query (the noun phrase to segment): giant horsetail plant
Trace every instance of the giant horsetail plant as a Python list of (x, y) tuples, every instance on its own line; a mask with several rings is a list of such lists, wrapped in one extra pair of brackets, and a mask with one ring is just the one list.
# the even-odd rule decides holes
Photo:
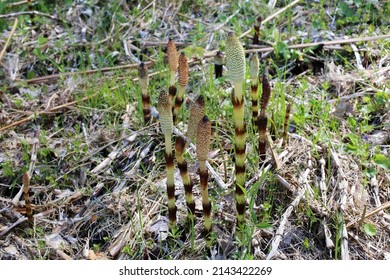
[(144, 118), (144, 122), (146, 125), (150, 121), (151, 117), (150, 108), (150, 97), (148, 93), (149, 78), (147, 66), (142, 62), (141, 62), (139, 66), (138, 72), (139, 74), (139, 82), (141, 89), (142, 94), (143, 114)]
[(236, 185), (235, 196), (237, 212), (237, 225), (241, 227), (244, 223), (246, 199), (243, 189), (245, 186), (245, 162), (246, 156), (245, 152), (246, 138), (246, 127), (244, 121), (244, 104), (243, 87), (245, 79), (245, 55), (243, 47), (234, 32), (230, 32), (227, 37), (226, 44), (226, 63), (229, 73), (230, 79), (234, 88), (232, 99), (234, 116), (235, 130), (235, 165)]
[(30, 199), (29, 191), (30, 183), (30, 179), (29, 172), (25, 172), (23, 175), (22, 181), (23, 183), (23, 188), (25, 203), (26, 210), (26, 214), (30, 223), (33, 223), (33, 216), (31, 204)]
[(210, 235), (212, 228), (211, 207), (211, 203), (208, 196), (208, 172), (206, 166), (206, 161), (208, 160), (208, 156), (210, 147), (211, 129), (211, 123), (207, 116), (203, 116), (203, 117), (198, 124), (197, 129), (197, 133), (196, 152), (200, 167), (200, 181), (202, 200), (203, 211), (204, 221), (204, 235), (206, 239), (206, 246), (209, 247), (211, 246), (211, 240)]
[(170, 72), (169, 93), (172, 109), (173, 111), (174, 105), (174, 100), (177, 90), (176, 85), (175, 87), (176, 74), (178, 67), (178, 54), (176, 46), (174, 42), (171, 38), (169, 38), (167, 46), (167, 52), (168, 64)]
[(260, 44), (259, 35), (260, 37), (260, 29), (262, 21), (262, 19), (260, 16), (256, 18), (254, 25), (254, 34), (252, 42), (252, 44), (256, 45)]
[(159, 96), (158, 103), (159, 118), (161, 130), (164, 135), (165, 141), (165, 157), (166, 163), (167, 183), (168, 204), (169, 226), (170, 228), (174, 228), (176, 225), (176, 214), (175, 195), (174, 172), (174, 159), (172, 151), (172, 136), (173, 128), (172, 109), (170, 97), (166, 92), (161, 92)]
[(199, 95), (195, 102), (191, 105), (190, 111), (190, 115), (189, 120), (187, 132), (187, 141), (186, 146), (188, 146), (191, 142), (194, 143), (196, 138), (197, 128), (198, 124), (205, 114), (205, 103), (203, 95)]
[(261, 161), (265, 161), (266, 157), (266, 137), (267, 119), (266, 110), (271, 94), (271, 86), (268, 77), (268, 69), (266, 66), (262, 79), (262, 93), (260, 105), (260, 114), (258, 117), (257, 122), (259, 134), (259, 157)]
[(214, 57), (214, 65), (215, 77), (216, 79), (222, 77), (223, 75), (223, 70), (224, 58), (224, 54), (219, 50), (218, 50)]
[(186, 140), (183, 136), (179, 136), (176, 138), (175, 147), (175, 155), (177, 163), (183, 183), (185, 191), (186, 205), (187, 203), (189, 221), (193, 221), (195, 212), (195, 205), (192, 194), (193, 184), (189, 175), (187, 166), (187, 162), (183, 156), (186, 145)]
[(253, 124), (256, 124), (257, 119), (258, 115), (258, 85), (259, 65), (259, 61), (257, 53), (253, 54), (250, 60), (250, 70), (251, 86), (251, 90), (252, 108), (251, 106)]
[(283, 137), (282, 146), (284, 148), (287, 142), (288, 125), (289, 120), (290, 116), (291, 108), (291, 103), (288, 103), (286, 107), (286, 111), (284, 123)]
[(178, 70), (179, 90), (178, 94), (175, 99), (173, 118), (175, 124), (177, 121), (177, 117), (180, 110), (181, 104), (182, 106), (183, 100), (184, 92), (189, 80), (189, 67), (187, 58), (184, 52), (181, 52), (180, 57), (179, 55)]

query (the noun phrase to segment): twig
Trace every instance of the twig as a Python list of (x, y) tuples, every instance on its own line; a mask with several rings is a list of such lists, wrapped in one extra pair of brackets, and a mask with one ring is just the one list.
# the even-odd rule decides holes
[[(167, 45), (168, 41), (143, 41), (140, 43), (141, 47), (148, 47), (163, 46), (165, 47)], [(179, 47), (183, 47), (191, 45), (190, 43), (182, 42), (175, 42), (175, 45)]]
[(3, 48), (1, 52), (0, 53), (0, 61), (1, 61), (9, 44), (12, 37), (16, 29), (18, 23), (18, 19), (16, 18), (14, 22), (14, 24), (11, 31)]
[[(298, 205), (300, 201), (303, 197), (305, 193), (305, 186), (302, 186), (299, 190), (297, 195), (293, 202), (288, 206), (286, 210), (283, 214), (278, 228), (273, 239), (271, 246), (271, 250), (269, 254), (267, 255), (266, 260), (270, 260), (271, 259), (277, 254), (279, 245), (282, 239), (287, 221), (291, 214), (294, 208)], [(303, 185), (307, 182), (307, 177), (309, 172), (308, 168), (302, 175), (301, 179)]]
[[(329, 41), (319, 42), (308, 43), (289, 45), (286, 47), (289, 49), (295, 49), (312, 47), (321, 45), (326, 46), (334, 45), (339, 44), (347, 44), (359, 42), (378, 41), (376, 40), (389, 39), (390, 35), (378, 35), (380, 36), (362, 37), (353, 38), (345, 39), (338, 39)], [(246, 50), (245, 52), (248, 53), (266, 52), (275, 50), (274, 49), (274, 47), (265, 47), (261, 48), (255, 48)]]
[(0, 230), (0, 237), (4, 236), (6, 234), (15, 227), (20, 224), (28, 220), (28, 218), (24, 216), (21, 216), (17, 221), (12, 224), (13, 225), (7, 226), (5, 227)]
[(271, 137), (268, 131), (266, 134), (266, 139), (268, 143), (269, 147), (270, 148), (272, 157), (275, 163), (275, 168), (276, 170), (280, 170), (282, 166), (282, 164), (279, 159), (279, 157), (274, 148), (273, 147), (273, 142)]
[(96, 96), (98, 94), (96, 93), (89, 96), (84, 97), (79, 100), (74, 101), (60, 105), (54, 107), (47, 111), (39, 111), (23, 119), (17, 121), (6, 126), (2, 127), (0, 127), (0, 132), (4, 131), (29, 121), (41, 115), (54, 113), (59, 110), (74, 105), (78, 103), (89, 99)]
[[(89, 75), (97, 73), (103, 73), (118, 70), (135, 68), (139, 67), (139, 63), (134, 63), (136, 64), (129, 64), (111, 67), (105, 67), (105, 68), (89, 70), (76, 72), (68, 72), (56, 74), (45, 76), (39, 77), (25, 81), (29, 84), (35, 84), (52, 80), (55, 80), (64, 77), (75, 75)], [(146, 63), (144, 64), (149, 66), (153, 64), (152, 62), (144, 62)]]
[(22, 0), (24, 1), (14, 2), (16, 3), (11, 3), (7, 4), (7, 8), (8, 6), (9, 8), (14, 7), (25, 4), (29, 2), (28, 0)]
[[(364, 216), (363, 219), (369, 218), (370, 217), (385, 210), (385, 209), (390, 208), (390, 201), (389, 201), (385, 203), (371, 211)], [(354, 220), (347, 224), (346, 228), (348, 229), (357, 223), (360, 219), (361, 218)]]
[(337, 154), (332, 150), (334, 149), (330, 149), (331, 153), (331, 156), (334, 162), (338, 172), (340, 182), (338, 187), (340, 192), (339, 206), (342, 217), (341, 234), (342, 243), (341, 244), (341, 258), (344, 260), (348, 260), (350, 259), (349, 255), (348, 244), (348, 234), (347, 229), (345, 225), (344, 219), (345, 209), (347, 198), (347, 192), (348, 182), (347, 182), (345, 174), (341, 167), (341, 164)]
[(125, 176), (129, 176), (133, 174), (139, 167), (141, 164), (141, 162), (146, 156), (149, 152), (151, 148), (154, 143), (152, 140), (141, 152), (139, 157), (137, 161), (134, 165), (133, 168), (125, 173)]
[[(262, 21), (262, 24), (264, 24), (276, 17), (280, 14), (287, 10), (288, 9), (299, 3), (302, 0), (295, 0), (295, 1), (289, 4), (283, 8), (282, 8)], [(252, 28), (251, 28), (239, 36), (239, 38), (241, 38), (249, 34), (252, 30)]]
[[(320, 160), (321, 172), (321, 177), (319, 185), (320, 185), (321, 194), (322, 202), (324, 206), (322, 207), (324, 212), (326, 211), (327, 200), (327, 196), (326, 195), (327, 191), (325, 173), (325, 161), (322, 157)], [(327, 224), (326, 216), (324, 216), (323, 219), (322, 223), (324, 230), (325, 238), (325, 242), (326, 246), (329, 250), (329, 254), (332, 255), (331, 249), (334, 248), (334, 244), (331, 238), (331, 232), (328, 227)]]
[(5, 18), (16, 17), (26, 15), (30, 15), (46, 17), (56, 21), (64, 22), (63, 20), (48, 14), (43, 13), (38, 11), (21, 11), (23, 12), (18, 12), (6, 14), (4, 15), (0, 15), (0, 20), (1, 18)]
[[(33, 173), (37, 159), (37, 155), (39, 142), (39, 131), (40, 133), (39, 126), (35, 131), (33, 140), (32, 147), (30, 162), (29, 169), (27, 173), (28, 179), (28, 184), (29, 186), (30, 182), (31, 177), (32, 179)], [(17, 206), (20, 199), (24, 191), (24, 187), (23, 186), (15, 196), (12, 201), (13, 205)]]

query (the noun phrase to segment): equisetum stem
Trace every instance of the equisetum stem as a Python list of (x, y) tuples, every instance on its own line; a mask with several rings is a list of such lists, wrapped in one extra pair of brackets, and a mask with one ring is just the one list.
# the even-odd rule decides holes
[(235, 82), (234, 85), (234, 94), (232, 98), (233, 108), (234, 113), (235, 133), (235, 165), (236, 185), (235, 196), (237, 212), (237, 220), (240, 227), (244, 222), (245, 208), (246, 202), (245, 195), (243, 189), (245, 186), (245, 181), (246, 177), (245, 166), (246, 152), (245, 154), (246, 131), (246, 127), (244, 121), (244, 101), (242, 87), (243, 89), (243, 82)]
[(175, 151), (175, 155), (178, 167), (180, 171), (180, 175), (181, 175), (185, 191), (185, 195), (187, 207), (188, 209), (188, 217), (190, 221), (194, 219), (195, 209), (195, 203), (194, 203), (192, 190), (193, 188), (193, 184), (189, 175), (188, 170), (187, 162), (184, 158), (183, 154), (185, 149), (186, 143), (186, 141), (184, 137), (180, 136), (176, 138)]
[(164, 134), (165, 140), (165, 158), (166, 162), (167, 182), (168, 205), (168, 209), (169, 223), (170, 228), (174, 228), (176, 225), (176, 211), (177, 211), (175, 203), (175, 195), (174, 172), (174, 160), (172, 152), (172, 148), (171, 135), (167, 134)]

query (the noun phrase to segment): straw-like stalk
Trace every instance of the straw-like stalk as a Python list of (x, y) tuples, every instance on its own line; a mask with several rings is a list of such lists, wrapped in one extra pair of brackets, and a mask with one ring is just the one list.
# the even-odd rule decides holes
[(168, 205), (169, 224), (170, 228), (174, 228), (176, 225), (176, 214), (175, 195), (174, 172), (174, 159), (172, 151), (172, 138), (171, 140), (173, 130), (172, 109), (171, 103), (169, 95), (164, 92), (161, 92), (158, 102), (158, 107), (161, 130), (164, 135), (165, 141), (165, 157), (166, 163), (167, 183)]
[(139, 81), (141, 89), (142, 94), (143, 114), (144, 118), (144, 122), (146, 125), (150, 121), (151, 117), (150, 110), (150, 97), (148, 93), (149, 78), (147, 66), (142, 62), (139, 67), (139, 72), (138, 70), (139, 76)]
[(177, 117), (180, 110), (180, 108), (183, 102), (184, 92), (189, 80), (189, 68), (188, 61), (186, 55), (182, 52), (179, 57), (178, 71), (179, 77), (179, 90), (178, 94), (175, 99), (174, 109), (173, 116), (174, 123), (178, 122), (177, 121)]
[(245, 79), (245, 55), (244, 50), (235, 33), (231, 32), (227, 35), (226, 46), (226, 63), (234, 90), (232, 98), (235, 128), (235, 163), (236, 185), (236, 189), (235, 196), (237, 212), (237, 218), (238, 226), (244, 225), (244, 220), (246, 200), (243, 189), (245, 186), (245, 162), (246, 156), (245, 152), (246, 132), (246, 127), (244, 121), (244, 104), (243, 87)]
[(252, 105), (251, 109), (252, 113), (252, 118), (253, 124), (256, 124), (258, 113), (259, 108), (258, 105), (258, 85), (259, 65), (259, 61), (257, 53), (253, 54), (250, 60), (250, 68), (251, 88), (251, 93)]
[(181, 136), (180, 136), (176, 138), (175, 147), (175, 155), (177, 163), (183, 183), (185, 191), (186, 205), (187, 203), (188, 213), (188, 217), (191, 222), (194, 218), (195, 210), (195, 204), (193, 198), (192, 190), (193, 188), (193, 184), (190, 177), (188, 172), (187, 163), (183, 155), (185, 150), (186, 142), (185, 138)]
[(212, 228), (211, 207), (211, 203), (208, 196), (208, 172), (206, 166), (206, 161), (208, 158), (210, 144), (211, 130), (211, 124), (207, 116), (204, 116), (199, 123), (197, 127), (197, 142), (196, 146), (197, 156), (200, 166), (200, 183), (201, 187), (202, 201), (204, 221), (204, 235), (206, 239), (206, 244), (209, 248), (211, 246), (211, 242), (210, 235)]

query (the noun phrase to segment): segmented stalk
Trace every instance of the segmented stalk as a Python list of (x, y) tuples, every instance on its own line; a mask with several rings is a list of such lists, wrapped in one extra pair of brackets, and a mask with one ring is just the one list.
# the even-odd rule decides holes
[(245, 57), (244, 50), (236, 35), (232, 32), (230, 32), (227, 37), (226, 44), (226, 63), (229, 73), (230, 79), (233, 84), (234, 90), (232, 98), (235, 128), (235, 163), (236, 185), (236, 189), (235, 196), (237, 212), (237, 225), (240, 226), (244, 224), (244, 220), (246, 200), (243, 189), (245, 186), (245, 162), (246, 156), (245, 152), (246, 132), (246, 126), (244, 122), (244, 107), (243, 86), (245, 79)]
[(214, 62), (215, 78), (219, 78), (223, 76), (223, 72), (224, 56), (222, 52), (221, 51), (217, 51), (216, 55), (214, 57)]
[(266, 159), (266, 133), (267, 123), (266, 108), (267, 108), (271, 93), (271, 88), (268, 77), (268, 69), (266, 68), (263, 74), (262, 83), (262, 93), (260, 105), (260, 114), (257, 121), (259, 134), (259, 157), (262, 162)]
[(148, 73), (148, 69), (144, 63), (142, 62), (139, 67), (139, 72), (138, 70), (139, 76), (139, 82), (141, 89), (142, 95), (143, 113), (144, 119), (144, 123), (146, 124), (150, 121), (151, 117), (150, 110), (150, 97), (148, 93), (149, 77)]
[(250, 60), (250, 70), (251, 86), (251, 90), (252, 108), (251, 106), (253, 124), (256, 124), (256, 122), (258, 114), (259, 107), (258, 106), (258, 85), (259, 65), (259, 61), (257, 53), (253, 54)]
[(291, 105), (289, 102), (286, 107), (286, 112), (285, 116), (284, 125), (283, 138), (282, 147), (285, 147), (287, 141), (288, 125), (290, 114), (291, 109)]
[(211, 124), (207, 116), (204, 116), (199, 123), (197, 127), (197, 142), (196, 146), (197, 156), (200, 166), (200, 183), (201, 187), (202, 201), (204, 221), (204, 235), (206, 239), (206, 244), (209, 248), (211, 245), (210, 233), (212, 229), (211, 207), (211, 203), (208, 196), (208, 172), (206, 166), (206, 161), (208, 158), (210, 144), (211, 130)]
[(262, 21), (262, 19), (259, 15), (256, 20), (254, 24), (254, 32), (255, 30), (252, 42), (255, 46), (256, 45), (260, 43), (259, 38), (260, 28)]
[(172, 106), (172, 111), (174, 104), (174, 100), (177, 90), (176, 85), (175, 87), (176, 74), (178, 67), (178, 54), (175, 43), (174, 42), (170, 37), (167, 46), (167, 55), (169, 68), (170, 72), (169, 93), (170, 99)]
[(173, 116), (174, 123), (178, 122), (177, 121), (177, 116), (179, 112), (181, 106), (183, 102), (183, 98), (186, 85), (187, 86), (189, 79), (189, 68), (188, 61), (186, 55), (182, 52), (179, 57), (179, 65), (178, 69), (179, 79), (179, 90), (178, 94), (175, 99), (175, 104)]
[(205, 103), (203, 95), (199, 95), (195, 102), (191, 105), (190, 112), (187, 134), (187, 145), (192, 142), (194, 143), (196, 139), (197, 127), (200, 121), (203, 117), (205, 113)]
[(195, 219), (194, 218), (195, 208), (195, 204), (193, 198), (192, 190), (193, 188), (193, 184), (189, 175), (187, 166), (187, 162), (184, 158), (183, 154), (185, 149), (186, 143), (185, 137), (179, 136), (176, 138), (175, 149), (175, 155), (177, 163), (183, 183), (185, 191), (186, 205), (187, 203), (188, 213), (188, 218), (191, 220)]
[(172, 151), (172, 143), (171, 138), (173, 130), (172, 109), (170, 98), (170, 96), (164, 92), (161, 92), (158, 102), (158, 109), (160, 117), (159, 118), (160, 122), (161, 130), (164, 135), (165, 141), (165, 157), (166, 163), (167, 183), (168, 205), (169, 224), (170, 228), (175, 227), (176, 223), (176, 214), (175, 195), (174, 172), (174, 159)]
[(26, 214), (30, 223), (33, 223), (33, 217), (31, 204), (30, 199), (29, 191), (30, 181), (30, 177), (27, 171), (23, 175), (23, 189), (25, 202), (26, 210)]

